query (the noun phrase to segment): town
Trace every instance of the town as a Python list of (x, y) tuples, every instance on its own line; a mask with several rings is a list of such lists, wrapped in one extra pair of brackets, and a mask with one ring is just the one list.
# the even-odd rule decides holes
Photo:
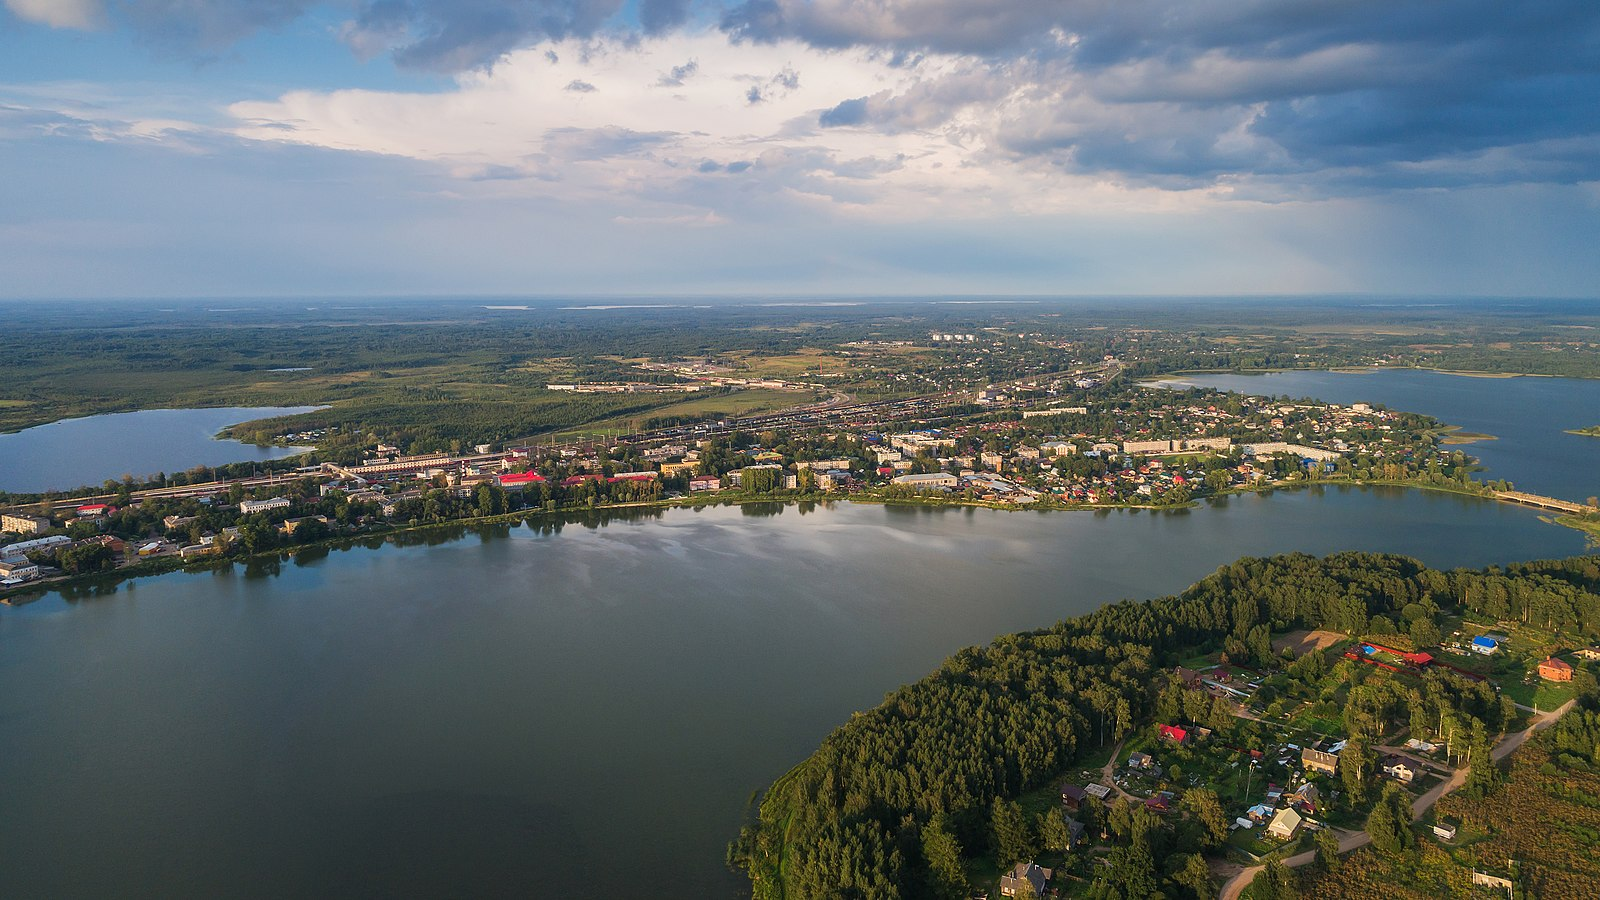
[[(837, 402), (790, 412), (572, 442), (503, 446), (480, 444), (464, 452), (407, 453), (378, 439), (311, 465), (292, 460), (265, 474), (219, 480), (202, 470), (140, 485), (125, 481), (77, 498), (49, 498), (5, 510), (0, 529), (13, 539), (0, 547), (0, 590), (127, 568), (130, 573), (287, 549), (300, 545), (446, 521), (639, 505), (829, 498), (876, 502), (959, 504), (1035, 509), (1175, 507), (1231, 492), (1320, 483), (1405, 483), (1482, 494), (1491, 488), (1471, 479), (1471, 457), (1440, 442), (1437, 422), (1364, 404), (1293, 402), (1131, 380), (1108, 361), (1049, 378), (1030, 378), (977, 390), (867, 403)], [(281, 441), (336, 441), (342, 435), (328, 430), (279, 434)], [(677, 370), (704, 374), (705, 366), (684, 365)]]

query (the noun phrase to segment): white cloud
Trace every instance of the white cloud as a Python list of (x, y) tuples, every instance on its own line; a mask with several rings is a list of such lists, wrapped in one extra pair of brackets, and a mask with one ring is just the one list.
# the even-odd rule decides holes
[[(712, 30), (634, 42), (569, 40), (513, 52), (492, 69), (458, 75), (454, 89), (436, 94), (356, 90), (292, 92), (272, 101), (238, 102), (229, 107), (241, 137), (427, 160), (497, 193), (596, 204), (622, 218), (646, 220), (689, 216), (721, 221), (768, 215), (772, 206), (881, 218), (918, 219), (930, 215), (996, 215), (1056, 212), (1106, 206), (1172, 208), (1197, 202), (1184, 194), (1123, 188), (1004, 152), (992, 139), (1018, 110), (1024, 89), (976, 57), (930, 54), (911, 66), (869, 49), (826, 51), (794, 41), (763, 45), (733, 42)], [(870, 96), (883, 121), (823, 128), (818, 118), (842, 102)]]
[(87, 29), (95, 27), (101, 22), (103, 11), (99, 0), (4, 0), (5, 6), (21, 19), (58, 28)]

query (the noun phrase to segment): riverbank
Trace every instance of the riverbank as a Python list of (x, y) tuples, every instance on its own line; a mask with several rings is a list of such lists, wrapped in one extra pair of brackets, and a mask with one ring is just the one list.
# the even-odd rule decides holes
[[(1162, 505), (1127, 503), (1085, 504), (1036, 503), (1014, 504), (946, 497), (885, 497), (866, 494), (848, 495), (733, 496), (680, 498), (620, 503), (577, 509), (527, 509), (490, 516), (465, 518), (436, 522), (396, 524), (358, 534), (334, 536), (327, 539), (240, 556), (183, 559), (175, 555), (140, 560), (118, 569), (32, 582), (9, 589), (0, 589), (0, 603), (15, 606), (32, 602), (56, 591), (70, 594), (83, 590), (98, 592), (135, 579), (178, 572), (208, 572), (226, 568), (236, 563), (250, 565), (273, 561), (288, 561), (306, 552), (344, 550), (366, 545), (378, 546), (400, 537), (424, 536), (431, 532), (546, 522), (552, 524), (575, 522), (612, 513), (663, 512), (674, 509), (702, 509), (714, 507), (830, 505), (837, 502), (916, 508), (977, 508), (1009, 512), (1104, 512), (1119, 511), (1184, 512), (1200, 508), (1204, 501), (1238, 495), (1261, 494), (1318, 487), (1396, 487), (1450, 494), (1519, 506), (1511, 501), (1474, 491), (1414, 482), (1339, 478), (1241, 485), (1181, 504)], [(1571, 516), (1541, 517), (1541, 521), (1600, 537), (1600, 523)]]
[(1492, 379), (1535, 378), (1558, 378), (1591, 379), (1599, 376), (1563, 375), (1517, 372), (1486, 372), (1445, 369), (1422, 366), (1392, 366), (1333, 366), (1240, 368), (1218, 369), (1185, 369), (1143, 379), (1147, 381), (1183, 381), (1185, 376), (1230, 374), (1243, 375), (1261, 375), (1277, 373), (1310, 372), (1330, 372), (1338, 374), (1366, 375), (1394, 371), (1417, 371), (1464, 377)]

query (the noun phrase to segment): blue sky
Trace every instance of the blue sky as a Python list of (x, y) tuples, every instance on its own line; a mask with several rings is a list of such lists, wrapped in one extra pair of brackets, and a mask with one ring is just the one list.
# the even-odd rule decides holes
[(1450, 0), (1421, 4), (1340, 0), (341, 0), (0, 0), (0, 297), (457, 294), (1371, 293), (1596, 296), (1600, 291), (1600, 5), (1588, 0)]

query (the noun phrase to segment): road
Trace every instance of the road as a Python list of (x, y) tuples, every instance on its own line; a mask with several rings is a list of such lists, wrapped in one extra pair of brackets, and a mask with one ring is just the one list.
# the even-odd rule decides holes
[[(1576, 701), (1570, 701), (1552, 712), (1541, 715), (1525, 730), (1503, 738), (1491, 751), (1492, 759), (1497, 762), (1514, 752), (1534, 733), (1549, 726), (1572, 708)], [(1455, 771), (1453, 775), (1414, 800), (1412, 805), (1413, 821), (1421, 819), (1440, 799), (1464, 784), (1470, 771), (1469, 766)], [(1236, 900), (1264, 866), (1252, 866), (1241, 870), (1224, 884), (1219, 894), (1220, 900)], [(1341, 854), (1351, 852), (1370, 843), (1370, 837), (1363, 831), (1341, 831), (1335, 831), (1340, 837), (1339, 850)], [(1284, 859), (1285, 866), (1295, 868), (1309, 864), (1316, 858), (1315, 851), (1307, 851)]]

